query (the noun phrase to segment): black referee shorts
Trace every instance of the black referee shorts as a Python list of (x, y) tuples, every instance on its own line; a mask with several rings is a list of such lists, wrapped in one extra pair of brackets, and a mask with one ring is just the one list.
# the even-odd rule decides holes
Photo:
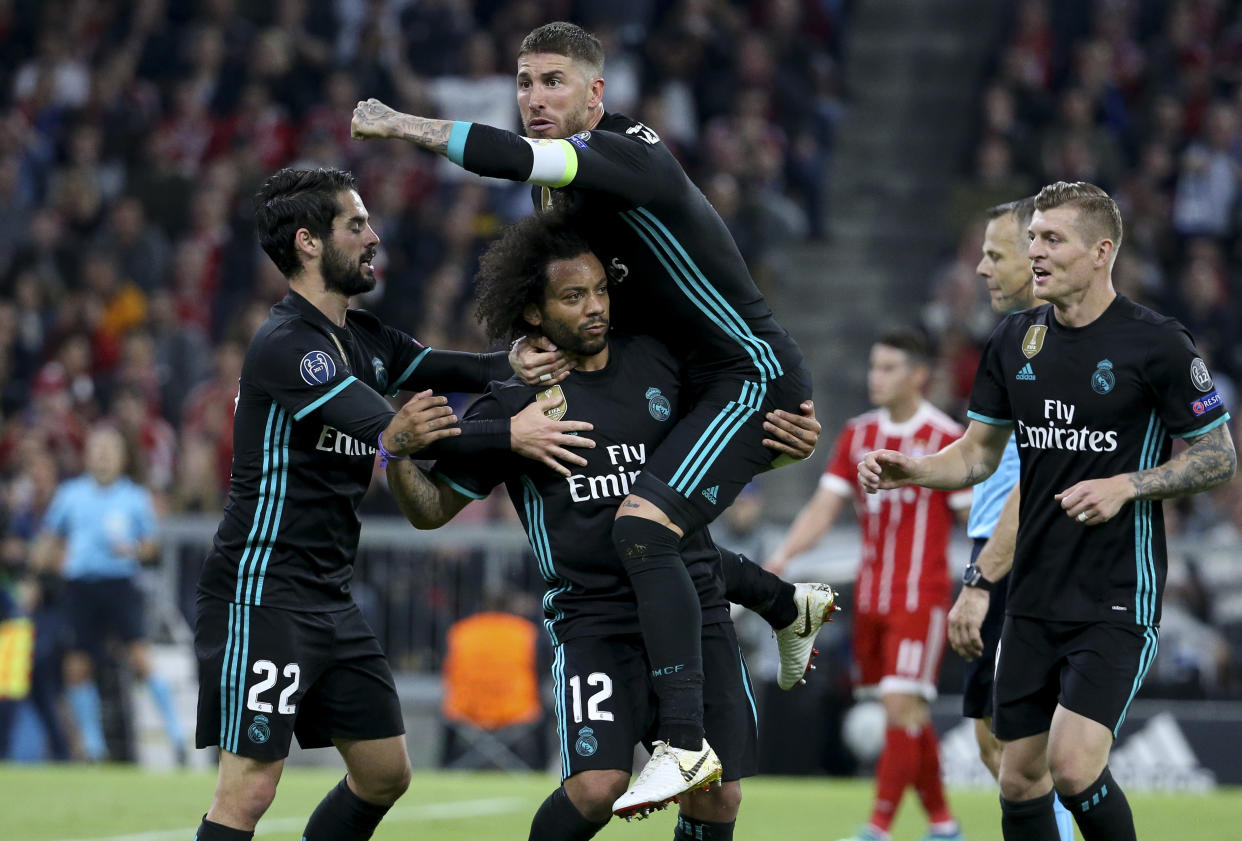
[(757, 474), (770, 468), (777, 453), (763, 446), (765, 415), (776, 408), (798, 414), (800, 403), (811, 397), (810, 373), (802, 365), (769, 382), (721, 380), (695, 396), (695, 403), (651, 455), (631, 492), (654, 503), (686, 534), (712, 522)]
[[(983, 719), (993, 717), (993, 684), (996, 665), (996, 653), (1004, 623), (1006, 599), (1009, 578), (1008, 574), (997, 582), (990, 593), (989, 606), (981, 627), (981, 636), (983, 644), (983, 652), (981, 656), (967, 663), (963, 683), (963, 716), (968, 718)], [(976, 560), (987, 538), (976, 538), (972, 550), (971, 563)]]
[(1132, 701), (1157, 655), (1158, 628), (1116, 623), (1093, 622), (1081, 623), (1055, 622), (1023, 616), (1007, 616), (1002, 630), (995, 682), (993, 729), (999, 740), (1014, 740), (1049, 731), (1053, 713), (1058, 705), (1106, 726), (1116, 736)]
[[(634, 746), (641, 740), (649, 746), (656, 733), (658, 702), (652, 684), (641, 636), (635, 634), (571, 639), (555, 647), (553, 671), (560, 754), (563, 779), (587, 770), (632, 770)], [(723, 780), (735, 780), (756, 774), (757, 713), (752, 685), (731, 622), (703, 626), (702, 649), (705, 676), (704, 693), (705, 737), (723, 763)]]
[(334, 612), (313, 613), (240, 605), (207, 596), (199, 596), (194, 645), (200, 673), (196, 745), (200, 748), (216, 745), (235, 754), (259, 760), (285, 759), (294, 733), (303, 749), (331, 746), (333, 738), (365, 741), (404, 734), (400, 705), (391, 672), (379, 644), (356, 605)]

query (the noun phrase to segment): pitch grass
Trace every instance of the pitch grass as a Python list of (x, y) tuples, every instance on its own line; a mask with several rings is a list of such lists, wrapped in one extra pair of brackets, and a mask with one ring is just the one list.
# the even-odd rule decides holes
[[(203, 772), (154, 773), (121, 767), (38, 766), (0, 765), (0, 841), (190, 841), (211, 796), (215, 775)], [(374, 835), (375, 841), (467, 841), (527, 838), (531, 814), (557, 781), (550, 776), (417, 772), (411, 788)], [(745, 798), (736, 835), (738, 840), (771, 841), (792, 837), (829, 841), (852, 834), (866, 818), (872, 791), (870, 781), (820, 778), (761, 778), (744, 783)], [(1141, 840), (1194, 838), (1198, 841), (1237, 841), (1242, 810), (1242, 789), (1233, 788), (1206, 795), (1130, 795)], [(297, 841), (309, 812), (341, 774), (328, 770), (297, 768), (285, 772), (275, 803), (257, 829), (256, 841)], [(969, 841), (995, 841), (1000, 838), (997, 798), (990, 790), (952, 790), (951, 801)], [(596, 837), (607, 841), (670, 841), (675, 820), (671, 811), (631, 824), (615, 820)], [(926, 827), (916, 801), (908, 795), (893, 834), (895, 841), (910, 841), (921, 837)]]

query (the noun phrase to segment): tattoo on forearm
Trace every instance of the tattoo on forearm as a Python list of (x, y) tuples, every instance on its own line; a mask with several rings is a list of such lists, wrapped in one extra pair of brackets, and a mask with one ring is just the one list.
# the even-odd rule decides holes
[(399, 123), (400, 137), (439, 154), (447, 154), (449, 138), (452, 130), (452, 122), (443, 120), (437, 120), (407, 115), (402, 117)]
[(402, 511), (412, 523), (417, 525), (436, 524), (443, 520), (444, 513), (440, 494), (437, 487), (417, 465), (407, 462), (389, 462), (389, 482), (392, 493)]
[(1198, 493), (1221, 485), (1233, 476), (1237, 466), (1237, 456), (1227, 428), (1222, 425), (1190, 442), (1188, 449), (1157, 467), (1131, 474), (1129, 478), (1137, 499), (1163, 499)]

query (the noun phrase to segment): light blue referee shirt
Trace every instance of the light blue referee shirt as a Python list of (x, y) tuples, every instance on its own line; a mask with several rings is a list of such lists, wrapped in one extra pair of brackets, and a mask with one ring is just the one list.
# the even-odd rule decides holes
[(136, 575), (140, 567), (138, 559), (129, 554), (119, 555), (113, 550), (118, 546), (132, 547), (139, 541), (153, 537), (157, 529), (157, 520), (151, 496), (145, 488), (123, 476), (108, 485), (100, 485), (90, 474), (64, 482), (58, 489), (52, 500), (44, 520), (44, 529), (66, 539), (66, 555), (63, 575), (68, 579), (95, 578), (123, 578)]
[(974, 486), (973, 502), (967, 524), (967, 534), (970, 539), (990, 538), (995, 528), (1007, 497), (1012, 489), (1018, 482), (1020, 474), (1020, 464), (1015, 435), (1011, 435), (1008, 441), (1001, 460), (995, 472), (988, 478)]

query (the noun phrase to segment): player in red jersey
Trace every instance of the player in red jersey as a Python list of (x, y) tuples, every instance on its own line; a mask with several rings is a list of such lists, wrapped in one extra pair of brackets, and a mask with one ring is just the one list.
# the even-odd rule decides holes
[(964, 521), (972, 499), (969, 491), (950, 493), (919, 488), (916, 493), (864, 494), (856, 482), (858, 458), (874, 448), (888, 448), (911, 454), (935, 452), (962, 435), (962, 427), (922, 397), (929, 374), (929, 351), (924, 337), (914, 330), (897, 330), (882, 337), (872, 346), (868, 376), (869, 397), (877, 409), (850, 420), (836, 442), (834, 453), (816, 493), (798, 514), (787, 536), (766, 565), (779, 575), (791, 558), (813, 547), (831, 527), (848, 500), (853, 498), (863, 533), (863, 553), (856, 583), (854, 641), (859, 696), (879, 694), (886, 713), (886, 740), (876, 768), (876, 797), (870, 821), (857, 837), (858, 841), (885, 841), (906, 787), (914, 786), (930, 820), (930, 839), (957, 839), (961, 833), (948, 807), (941, 782), (938, 740), (930, 718), (929, 701), (933, 701), (946, 638), (946, 618), (952, 590), (946, 552), (955, 517)]

